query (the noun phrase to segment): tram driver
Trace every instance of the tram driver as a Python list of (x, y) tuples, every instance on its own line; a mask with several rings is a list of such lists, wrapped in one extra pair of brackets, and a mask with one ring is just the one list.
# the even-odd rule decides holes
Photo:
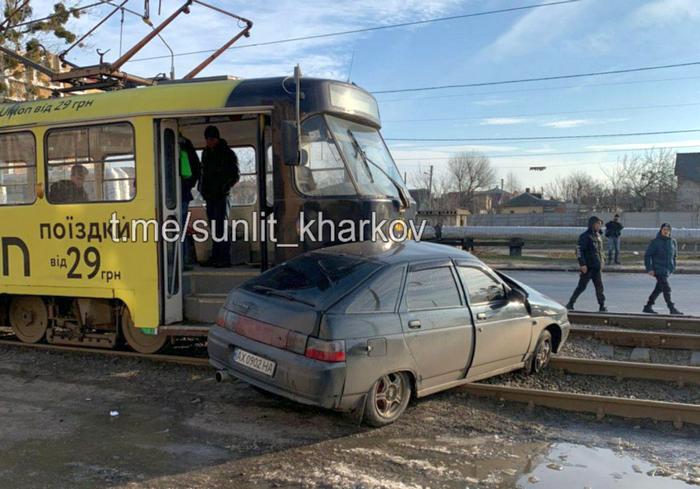
[(76, 203), (89, 201), (89, 197), (84, 187), (85, 180), (90, 171), (82, 165), (76, 164), (71, 167), (70, 179), (66, 180), (61, 180), (52, 184), (49, 191), (51, 203)]

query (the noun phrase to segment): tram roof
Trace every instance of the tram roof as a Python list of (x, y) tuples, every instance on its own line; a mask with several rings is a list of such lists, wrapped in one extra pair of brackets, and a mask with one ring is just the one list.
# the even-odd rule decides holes
[[(18, 103), (0, 104), (0, 129), (21, 126), (44, 125), (76, 121), (155, 114), (181, 113), (192, 111), (218, 110), (227, 108), (272, 106), (276, 103), (294, 103), (294, 79), (283, 77), (248, 79), (233, 79), (224, 77), (220, 79), (209, 79), (175, 82), (167, 82), (154, 86), (88, 94)], [(318, 109), (319, 104), (327, 103), (324, 87), (330, 84), (342, 85), (362, 90), (352, 84), (326, 79), (303, 78), (301, 85), (305, 96), (302, 100), (302, 112), (312, 112)]]

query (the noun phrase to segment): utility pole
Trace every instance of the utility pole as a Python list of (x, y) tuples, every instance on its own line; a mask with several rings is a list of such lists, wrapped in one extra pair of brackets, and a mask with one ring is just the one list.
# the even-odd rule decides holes
[(429, 179), (428, 200), (429, 207), (432, 211), (432, 194), (433, 180), (433, 176), (434, 166), (430, 164)]

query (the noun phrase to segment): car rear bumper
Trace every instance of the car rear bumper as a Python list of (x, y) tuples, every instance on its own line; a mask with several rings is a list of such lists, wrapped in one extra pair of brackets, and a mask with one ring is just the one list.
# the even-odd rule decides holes
[[(208, 338), (208, 352), (211, 365), (257, 387), (300, 403), (338, 410), (352, 410), (359, 401), (361, 396), (343, 397), (343, 391), (346, 375), (346, 363), (328, 363), (315, 360), (252, 340), (227, 329), (214, 325), (210, 330)], [(233, 357), (234, 348), (238, 348), (272, 361), (276, 363), (274, 374), (269, 376), (234, 362)]]

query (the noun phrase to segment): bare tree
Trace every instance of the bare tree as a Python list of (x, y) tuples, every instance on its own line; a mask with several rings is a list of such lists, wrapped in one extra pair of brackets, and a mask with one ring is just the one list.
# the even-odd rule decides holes
[(504, 190), (510, 193), (520, 192), (522, 188), (522, 184), (520, 180), (514, 172), (511, 171), (506, 174), (504, 185)]
[(455, 155), (450, 158), (448, 162), (448, 175), (452, 180), (452, 189), (458, 193), (460, 206), (467, 207), (473, 212), (477, 212), (474, 208), (474, 195), (477, 190), (486, 188), (494, 183), (496, 179), (495, 172), (488, 157), (482, 154), (474, 152), (464, 152)]
[(623, 185), (631, 198), (630, 206), (638, 211), (645, 210), (673, 210), (675, 206), (675, 194), (677, 187), (677, 183), (675, 175), (675, 157), (671, 150), (665, 149), (651, 149), (641, 156), (631, 156), (625, 155), (618, 164), (619, 170), (624, 176)]

